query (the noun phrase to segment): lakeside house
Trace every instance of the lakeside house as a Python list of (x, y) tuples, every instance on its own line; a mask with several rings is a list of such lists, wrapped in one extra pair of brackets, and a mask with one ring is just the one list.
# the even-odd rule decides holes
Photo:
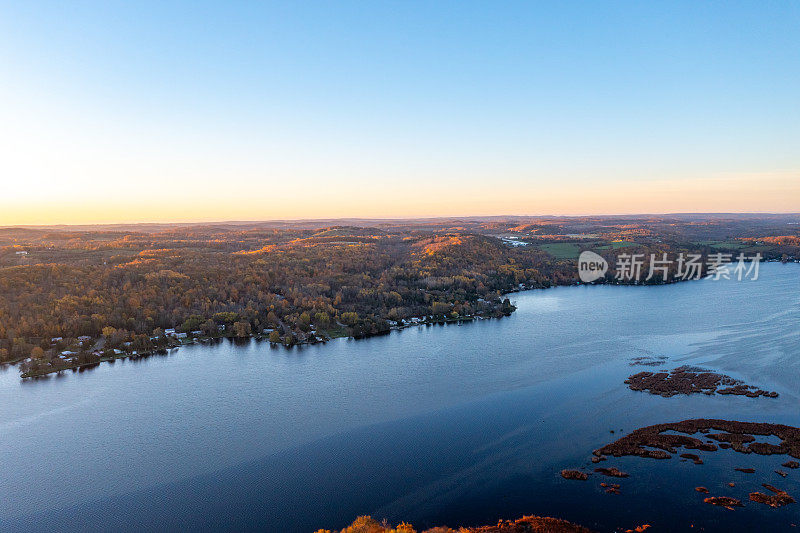
[(164, 334), (168, 336), (174, 336), (176, 332), (174, 328), (164, 329)]

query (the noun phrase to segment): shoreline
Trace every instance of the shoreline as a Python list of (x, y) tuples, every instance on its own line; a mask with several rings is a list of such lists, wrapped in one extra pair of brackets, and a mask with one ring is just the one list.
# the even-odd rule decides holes
[[(190, 337), (187, 343), (173, 336), (166, 336), (169, 342), (164, 346), (153, 349), (101, 356), (97, 360), (88, 362), (74, 362), (60, 367), (20, 373), (20, 380), (35, 380), (49, 377), (50, 375), (68, 371), (77, 372), (82, 369), (93, 368), (103, 363), (126, 359), (164, 355), (183, 346), (202, 344), (224, 339), (233, 340), (264, 341), (275, 347), (281, 346), (286, 348), (311, 344), (322, 344), (337, 338), (345, 338), (357, 340), (386, 335), (394, 331), (401, 331), (408, 328), (422, 326), (469, 323), (478, 320), (500, 319), (514, 313), (518, 309), (512, 304), (512, 311), (505, 313), (497, 310), (499, 314), (495, 316), (473, 315), (454, 318), (436, 318), (431, 315), (412, 317), (405, 319), (403, 324), (394, 324), (384, 331), (356, 336), (341, 333), (343, 326), (326, 330), (321, 340), (301, 340), (288, 345), (282, 342), (269, 341), (269, 333), (261, 333), (238, 337), (234, 335), (204, 336)], [(671, 279), (648, 283), (611, 281), (603, 279), (587, 283), (581, 282), (558, 284), (540, 287), (516, 287), (500, 293), (502, 296), (529, 291), (544, 290), (560, 287), (599, 286), (652, 287), (702, 280), (706, 277), (695, 279)], [(30, 358), (26, 357), (2, 363), (3, 366), (17, 366)], [(782, 261), (762, 259), (762, 263), (782, 263)], [(800, 263), (799, 259), (787, 263)], [(100, 339), (91, 339), (95, 343)]]
[[(37, 372), (26, 372), (20, 374), (21, 380), (34, 380), (48, 377), (53, 374), (69, 371), (75, 372), (81, 369), (94, 368), (103, 363), (135, 358), (145, 358), (157, 355), (168, 355), (172, 351), (182, 347), (219, 342), (226, 340), (234, 342), (241, 341), (255, 341), (268, 343), (272, 347), (281, 348), (290, 348), (294, 346), (300, 346), (322, 344), (341, 338), (361, 340), (387, 335), (394, 331), (400, 331), (414, 327), (468, 323), (480, 320), (487, 320), (500, 319), (511, 314), (496, 317), (492, 316), (475, 316), (454, 318), (422, 320), (414, 323), (391, 326), (388, 330), (376, 333), (358, 336), (348, 335), (332, 335), (317, 341), (300, 341), (289, 345), (270, 341), (267, 334), (253, 334), (242, 337), (222, 335), (218, 336), (204, 336), (190, 337), (191, 341), (173, 343), (161, 348), (133, 353), (125, 353), (109, 356), (102, 356), (96, 361), (66, 365), (60, 368)], [(15, 366), (29, 358), (25, 357), (11, 362), (3, 362), (4, 366)], [(522, 292), (520, 289), (512, 292)], [(539, 290), (533, 288), (525, 290)]]

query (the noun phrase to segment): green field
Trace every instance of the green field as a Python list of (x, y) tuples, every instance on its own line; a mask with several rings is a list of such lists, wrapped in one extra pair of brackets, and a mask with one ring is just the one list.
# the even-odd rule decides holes
[[(536, 246), (557, 259), (576, 259), (582, 250), (616, 250), (625, 248), (638, 246), (637, 242), (625, 241), (597, 241), (593, 242), (565, 242), (540, 244)], [(703, 246), (707, 246), (715, 250), (738, 251), (753, 254), (757, 252), (766, 252), (774, 247), (769, 246), (759, 245), (732, 240), (708, 240), (694, 242), (695, 245)]]
[(569, 242), (540, 244), (538, 247), (558, 259), (576, 259), (582, 250), (612, 250), (634, 246), (637, 246), (637, 243), (626, 241), (616, 241), (612, 242), (604, 241), (596, 241), (594, 242), (583, 242), (579, 243)]
[(581, 245), (574, 243), (549, 243), (538, 245), (538, 247), (558, 259), (577, 259), (577, 258), (581, 251)]

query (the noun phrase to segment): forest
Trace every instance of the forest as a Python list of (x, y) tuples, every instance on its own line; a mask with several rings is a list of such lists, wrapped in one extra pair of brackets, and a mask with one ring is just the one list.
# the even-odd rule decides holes
[[(577, 283), (576, 260), (579, 250), (596, 250), (613, 265), (619, 253), (663, 254), (757, 251), (767, 259), (796, 260), (800, 230), (795, 219), (767, 218), (750, 220), (700, 219), (561, 218), (557, 219), (478, 219), (410, 221), (347, 221), (347, 225), (331, 225), (327, 222), (196, 225), (151, 225), (91, 227), (0, 227), (0, 363), (19, 363), (23, 376), (34, 376), (115, 358), (148, 353), (201, 339), (257, 337), (281, 345), (321, 342), (340, 336), (365, 337), (413, 324), (501, 317), (514, 311), (508, 292)], [(598, 283), (616, 283), (612, 269)]]

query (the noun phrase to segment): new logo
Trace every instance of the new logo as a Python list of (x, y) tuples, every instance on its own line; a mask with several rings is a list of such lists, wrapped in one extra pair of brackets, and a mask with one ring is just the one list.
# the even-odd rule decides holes
[(591, 251), (585, 251), (580, 254), (578, 261), (578, 271), (580, 279), (585, 283), (590, 283), (602, 277), (608, 271), (608, 263), (603, 257)]

